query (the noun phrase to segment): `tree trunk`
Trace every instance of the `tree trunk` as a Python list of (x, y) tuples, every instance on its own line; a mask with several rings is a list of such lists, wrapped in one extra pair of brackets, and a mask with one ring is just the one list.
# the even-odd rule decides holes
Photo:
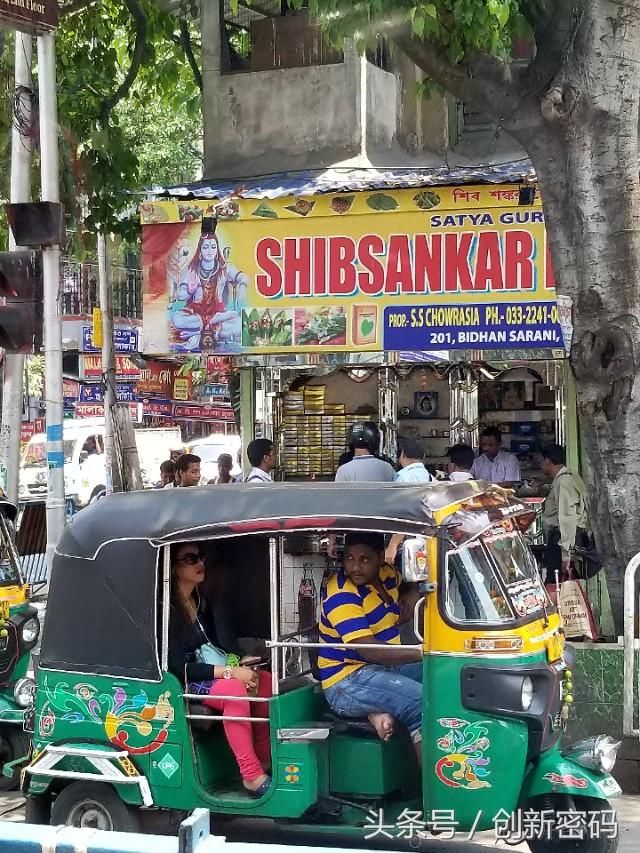
[(623, 571), (627, 561), (640, 550), (640, 200), (638, 169), (638, 126), (640, 83), (640, 7), (631, 1), (587, 0), (575, 41), (561, 69), (536, 106), (537, 114), (543, 116), (534, 134), (512, 131), (531, 157), (538, 176), (558, 291), (573, 298), (574, 332), (570, 362), (576, 377), (581, 435), (588, 462), (586, 476), (590, 489), (592, 526), (606, 567), (617, 630), (621, 629)]
[(587, 459), (586, 477), (590, 494), (590, 519), (607, 573), (617, 631), (621, 631), (623, 576), (626, 563), (640, 548), (640, 201), (638, 150), (640, 79), (640, 5), (637, 0), (560, 0), (547, 4), (547, 19), (538, 21), (536, 57), (524, 71), (483, 54), (471, 55), (459, 65), (453, 65), (442, 48), (416, 38), (405, 26), (392, 31), (393, 41), (432, 79), (495, 119), (518, 141), (531, 158), (538, 177), (558, 292), (573, 299), (574, 336), (570, 361), (576, 380), (582, 441)]

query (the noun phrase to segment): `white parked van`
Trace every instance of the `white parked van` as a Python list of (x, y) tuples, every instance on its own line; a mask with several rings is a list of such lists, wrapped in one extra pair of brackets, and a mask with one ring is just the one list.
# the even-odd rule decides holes
[(218, 475), (217, 461), (220, 454), (225, 453), (231, 455), (233, 462), (232, 476), (237, 476), (243, 472), (236, 458), (241, 445), (240, 436), (236, 435), (213, 434), (205, 438), (196, 439), (188, 446), (188, 452), (199, 456), (201, 460), (202, 483), (206, 483), (215, 479)]
[[(104, 418), (92, 419), (72, 419), (64, 422), (63, 437), (65, 491), (66, 499), (73, 499), (77, 508), (83, 507), (104, 490), (106, 485), (104, 446)], [(136, 440), (143, 477), (149, 484), (159, 478), (159, 467), (162, 461), (169, 458), (172, 450), (181, 446), (181, 433), (179, 427), (135, 430)], [(46, 434), (40, 433), (32, 436), (24, 449), (20, 465), (19, 496), (21, 500), (47, 497)]]

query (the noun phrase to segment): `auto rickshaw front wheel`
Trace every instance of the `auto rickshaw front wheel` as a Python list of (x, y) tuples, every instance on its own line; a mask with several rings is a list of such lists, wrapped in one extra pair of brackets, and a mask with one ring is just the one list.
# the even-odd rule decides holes
[(101, 830), (127, 832), (140, 832), (140, 820), (136, 809), (125, 804), (110, 784), (79, 781), (66, 786), (56, 797), (53, 803), (50, 822), (52, 826), (64, 825), (78, 827), (88, 827)]
[(527, 841), (532, 853), (616, 853), (619, 841), (617, 819), (615, 811), (607, 800), (588, 797), (572, 797), (561, 794), (549, 794), (532, 799), (522, 813), (526, 815), (539, 814), (535, 825), (540, 827), (540, 837), (536, 838), (527, 837)]
[(17, 789), (19, 785), (20, 769), (15, 767), (12, 776), (8, 777), (1, 775), (4, 765), (29, 754), (30, 740), (29, 735), (23, 730), (22, 725), (12, 724), (5, 724), (0, 727), (0, 791), (9, 791)]

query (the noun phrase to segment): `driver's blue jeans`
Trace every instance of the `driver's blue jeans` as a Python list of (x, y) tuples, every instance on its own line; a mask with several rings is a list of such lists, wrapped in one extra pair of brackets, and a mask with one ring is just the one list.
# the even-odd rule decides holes
[(422, 663), (418, 662), (395, 667), (388, 667), (371, 664), (366, 664), (334, 685), (324, 689), (325, 698), (332, 709), (338, 716), (348, 718), (364, 717), (374, 712), (386, 712), (406, 726), (414, 741), (420, 740), (422, 717)]

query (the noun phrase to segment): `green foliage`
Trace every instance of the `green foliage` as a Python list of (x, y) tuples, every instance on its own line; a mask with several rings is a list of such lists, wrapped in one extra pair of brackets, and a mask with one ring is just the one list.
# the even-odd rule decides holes
[(27, 356), (26, 363), (27, 385), (27, 393), (29, 397), (41, 397), (44, 387), (44, 375), (45, 365), (44, 356), (39, 355)]
[(105, 115), (106, 106), (125, 78), (132, 61), (136, 32), (132, 15), (121, 0), (102, 0), (77, 13), (62, 17), (57, 34), (58, 108), (61, 131), (61, 189), (70, 225), (76, 232), (76, 251), (89, 244), (100, 227), (131, 240), (137, 232), (135, 200), (129, 193), (159, 182), (179, 182), (195, 178), (200, 164), (199, 145), (201, 122), (200, 93), (179, 43), (179, 19), (160, 11), (151, 0), (138, 0), (146, 18), (147, 32), (139, 71), (127, 96)]
[[(372, 46), (381, 34), (407, 26), (418, 39), (430, 42), (445, 50), (450, 61), (459, 64), (470, 51), (488, 52), (502, 58), (509, 57), (513, 36), (521, 32), (523, 23), (521, 12), (523, 6), (537, 0), (429, 0), (355, 0), (309, 0), (309, 11), (322, 21), (333, 44), (341, 48), (345, 38), (354, 37), (360, 49)], [(304, 4), (304, 0), (289, 0), (290, 6), (300, 9)]]

